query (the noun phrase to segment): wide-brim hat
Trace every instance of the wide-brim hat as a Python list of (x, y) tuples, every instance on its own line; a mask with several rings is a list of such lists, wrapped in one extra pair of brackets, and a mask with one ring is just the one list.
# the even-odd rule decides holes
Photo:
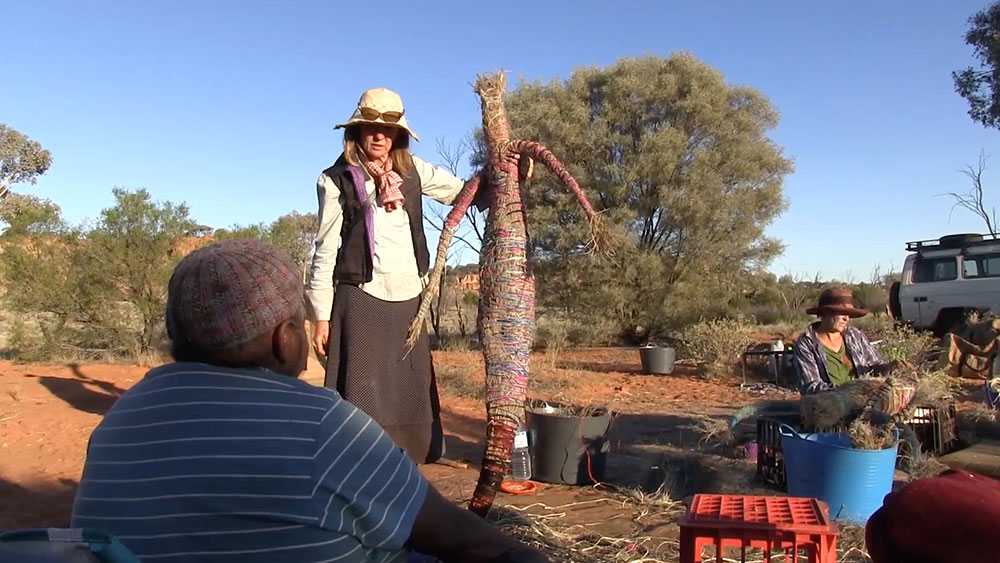
[(817, 306), (807, 309), (805, 313), (819, 315), (825, 313), (829, 313), (846, 315), (852, 318), (858, 318), (867, 315), (869, 311), (858, 306), (854, 300), (853, 294), (850, 290), (843, 288), (831, 288), (822, 292), (819, 298)]
[(349, 120), (334, 127), (336, 129), (363, 123), (395, 126), (405, 131), (415, 140), (419, 141), (419, 138), (408, 125), (402, 100), (396, 92), (381, 87), (367, 90), (362, 95), (354, 112)]

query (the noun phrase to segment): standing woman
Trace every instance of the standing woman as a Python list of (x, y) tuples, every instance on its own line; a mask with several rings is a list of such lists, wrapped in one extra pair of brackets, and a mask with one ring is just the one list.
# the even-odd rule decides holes
[(437, 461), (444, 452), (437, 391), (433, 373), (428, 336), (425, 329), (409, 355), (404, 350), (407, 329), (416, 314), (430, 259), (423, 227), (422, 195), (449, 205), (465, 184), (461, 179), (410, 154), (409, 139), (419, 140), (408, 125), (400, 95), (382, 87), (365, 91), (349, 121), (334, 128), (344, 128), (344, 150), (334, 165), (320, 173), (317, 183), (319, 224), (307, 293), (312, 318), (315, 322), (314, 346), (327, 359), (325, 386), (335, 390), (378, 422), (417, 464)]

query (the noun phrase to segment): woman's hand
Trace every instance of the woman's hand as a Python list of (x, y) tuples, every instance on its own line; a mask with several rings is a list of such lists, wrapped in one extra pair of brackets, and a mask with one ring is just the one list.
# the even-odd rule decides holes
[(317, 321), (314, 326), (313, 343), (315, 350), (320, 356), (324, 357), (328, 356), (330, 321)]

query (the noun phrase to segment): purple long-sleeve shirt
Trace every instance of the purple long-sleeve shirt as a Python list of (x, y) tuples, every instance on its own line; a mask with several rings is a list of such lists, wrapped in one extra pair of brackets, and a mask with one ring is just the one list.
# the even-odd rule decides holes
[[(818, 340), (815, 329), (818, 323), (813, 323), (795, 343), (793, 355), (793, 364), (799, 380), (801, 393), (806, 394), (834, 388), (830, 382), (823, 345)], [(885, 364), (884, 359), (860, 329), (848, 325), (843, 335), (848, 354), (856, 370), (858, 378), (868, 376), (877, 368)]]

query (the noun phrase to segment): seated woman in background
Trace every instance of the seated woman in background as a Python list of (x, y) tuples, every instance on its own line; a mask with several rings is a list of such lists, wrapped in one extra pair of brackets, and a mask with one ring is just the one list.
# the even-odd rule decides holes
[(829, 288), (820, 295), (818, 305), (805, 311), (819, 317), (797, 341), (794, 347), (793, 360), (803, 394), (831, 389), (857, 377), (884, 375), (900, 367), (913, 368), (907, 362), (886, 362), (861, 330), (848, 324), (851, 318), (864, 317), (869, 311), (857, 306), (850, 290), (843, 288)]

